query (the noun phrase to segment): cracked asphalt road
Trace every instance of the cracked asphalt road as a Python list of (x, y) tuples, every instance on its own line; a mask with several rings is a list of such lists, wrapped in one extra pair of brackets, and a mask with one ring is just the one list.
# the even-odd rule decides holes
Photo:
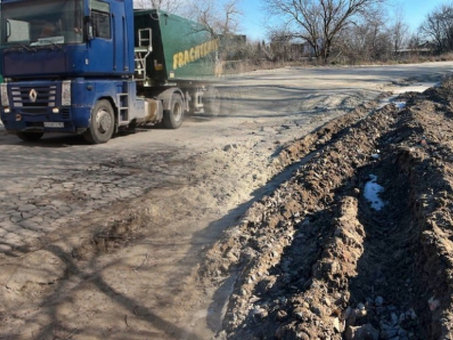
[(252, 143), (254, 148), (272, 148), (278, 143), (284, 143), (299, 136), (302, 130), (307, 131), (355, 107), (358, 103), (373, 99), (382, 91), (398, 90), (403, 85), (416, 85), (418, 80), (434, 83), (453, 70), (451, 62), (381, 67), (334, 68), (292, 68), (259, 72), (227, 78), (220, 86), (226, 95), (223, 115), (215, 120), (208, 120), (202, 117), (190, 117), (181, 129), (176, 131), (145, 129), (138, 133), (119, 136), (104, 145), (87, 146), (78, 137), (47, 136), (40, 143), (28, 144), (0, 129), (0, 179), (2, 186), (0, 193), (0, 251), (6, 252), (23, 247), (46, 234), (54, 232), (62, 225), (116, 201), (138, 197), (148, 190), (179, 179), (182, 169), (167, 162), (176, 159), (182, 159), (233, 143)]
[[(388, 91), (400, 92), (410, 86), (428, 87), (453, 72), (453, 64), (449, 62), (383, 67), (329, 68), (292, 68), (255, 72), (245, 75), (225, 78), (220, 85), (226, 99), (223, 114), (212, 120), (201, 117), (189, 117), (179, 130), (143, 129), (135, 133), (120, 135), (103, 145), (86, 145), (78, 137), (53, 135), (46, 136), (39, 143), (28, 144), (0, 129), (0, 253), (10, 267), (15, 267), (15, 276), (7, 273), (0, 280), (4, 286), (15, 287), (14, 294), (8, 293), (0, 312), (22, 303), (20, 308), (46, 308), (45, 297), (39, 289), (33, 292), (35, 298), (30, 301), (18, 268), (29, 253), (50, 245), (62, 235), (77, 237), (82, 232), (78, 226), (95, 214), (101, 214), (106, 220), (120, 213), (119, 206), (131, 209), (145, 199), (153, 202), (152, 208), (156, 226), (161, 216), (167, 230), (153, 230), (153, 235), (146, 235), (156, 244), (141, 251), (140, 261), (130, 264), (139, 269), (145, 261), (153, 264), (153, 268), (143, 280), (155, 284), (160, 297), (153, 297), (147, 304), (162, 320), (156, 328), (160, 339), (189, 338), (194, 322), (187, 314), (187, 306), (193, 307), (189, 300), (199, 298), (187, 295), (178, 313), (168, 298), (172, 289), (183, 292), (188, 289), (186, 277), (194, 274), (180, 268), (188, 263), (179, 260), (191, 252), (198, 253), (202, 247), (215, 241), (232, 220), (241, 214), (235, 209), (253, 200), (259, 190), (281, 169), (273, 163), (275, 156), (284, 145), (307, 134), (326, 122), (342, 115)], [(21, 322), (8, 323), (4, 334), (30, 330), (30, 320), (21, 315)], [(213, 329), (197, 329), (197, 338), (207, 338)], [(168, 323), (177, 326), (177, 335), (161, 325)], [(33, 320), (34, 329), (41, 329), (47, 322)], [(100, 322), (98, 335), (91, 338), (107, 338)], [(163, 277), (177, 277), (184, 275), (171, 285)], [(170, 239), (172, 243), (165, 251), (160, 248)], [(155, 269), (166, 259), (165, 270)], [(115, 277), (115, 271), (110, 268), (109, 277)], [(32, 282), (41, 282), (40, 279), (26, 279)], [(215, 222), (217, 228), (207, 228)], [(55, 275), (59, 277), (60, 270), (55, 269)], [(60, 262), (51, 260), (58, 266)]]

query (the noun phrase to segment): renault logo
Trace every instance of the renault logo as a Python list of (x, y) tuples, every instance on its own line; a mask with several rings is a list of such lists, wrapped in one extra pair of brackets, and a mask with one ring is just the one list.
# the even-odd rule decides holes
[(37, 98), (38, 95), (36, 90), (35, 89), (31, 89), (33, 90), (30, 90), (29, 95), (29, 99), (30, 97), (31, 102), (34, 102), (32, 103), (36, 102)]

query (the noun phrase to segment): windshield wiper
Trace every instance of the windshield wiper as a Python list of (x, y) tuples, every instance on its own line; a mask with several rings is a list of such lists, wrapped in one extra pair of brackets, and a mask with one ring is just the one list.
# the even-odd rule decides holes
[(36, 52), (38, 50), (34, 48), (26, 45), (24, 44), (19, 44), (20, 47), (14, 47), (10, 49), (7, 50), (19, 50), (23, 51), (23, 50)]
[[(42, 39), (42, 38), (38, 40), (41, 42), (47, 42), (51, 44), (53, 46), (61, 50), (62, 50), (64, 49), (60, 46), (56, 44), (56, 43), (49, 39)], [(47, 46), (45, 45), (36, 45), (39, 46)]]
[(29, 51), (33, 50), (24, 44), (20, 44), (20, 46), (28, 51)]
[(35, 51), (33, 52), (37, 51), (36, 49), (28, 46), (24, 44), (20, 44), (20, 45), (22, 48), (27, 50), (28, 51)]

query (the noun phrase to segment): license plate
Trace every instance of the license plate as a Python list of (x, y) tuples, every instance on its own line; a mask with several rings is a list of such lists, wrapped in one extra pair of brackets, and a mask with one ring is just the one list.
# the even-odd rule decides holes
[(64, 122), (44, 122), (44, 127), (51, 128), (63, 128), (64, 126)]

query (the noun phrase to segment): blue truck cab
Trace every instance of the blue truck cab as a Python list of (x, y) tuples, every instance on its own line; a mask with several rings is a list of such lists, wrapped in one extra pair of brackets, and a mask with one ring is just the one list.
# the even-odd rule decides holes
[[(169, 128), (179, 128), (185, 113), (190, 107), (189, 102), (192, 98), (201, 98), (199, 89), (192, 93), (176, 82), (162, 79), (157, 83), (143, 77), (148, 56), (152, 55), (152, 37), (154, 33), (150, 27), (134, 27), (134, 13), (132, 0), (1, 0), (1, 27), (0, 56), (1, 73), (6, 81), (0, 85), (1, 105), (0, 109), (1, 119), (6, 129), (26, 141), (37, 141), (47, 132), (59, 132), (82, 134), (89, 143), (105, 143), (122, 127), (144, 123), (162, 124)], [(158, 21), (160, 13), (154, 12), (150, 16)], [(153, 64), (162, 64), (154, 57)]]

